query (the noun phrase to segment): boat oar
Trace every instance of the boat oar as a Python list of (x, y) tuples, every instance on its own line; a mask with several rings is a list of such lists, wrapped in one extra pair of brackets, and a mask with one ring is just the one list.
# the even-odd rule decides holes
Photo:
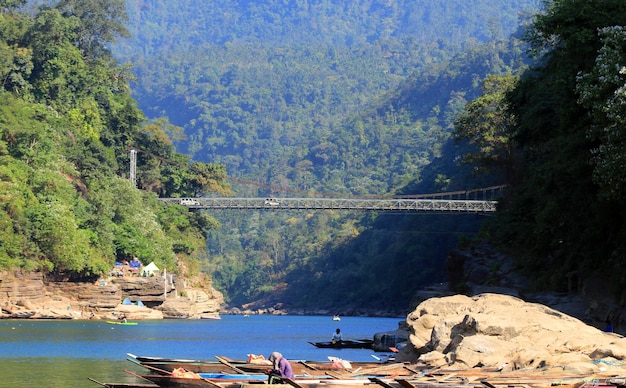
[(240, 374), (245, 374), (246, 372), (240, 369), (233, 365), (229, 362), (223, 358), (219, 356), (215, 356), (216, 359), (221, 363), (227, 366), (235, 371)]
[(318, 369), (313, 366), (309, 364), (305, 361), (301, 360), (300, 362), (299, 360), (299, 363), (310, 369), (315, 370), (316, 370)]
[(133, 372), (128, 370), (124, 370), (124, 372), (133, 376), (140, 379), (148, 381), (154, 384), (154, 382), (144, 377)]
[(288, 384), (296, 388), (303, 388), (302, 386), (295, 381), (291, 379), (287, 378), (282, 378), (284, 384), (286, 382)]
[(149, 365), (140, 364), (141, 366), (145, 368), (159, 373), (159, 374), (166, 375), (170, 375), (173, 373), (170, 371), (162, 369)]
[(90, 377), (88, 377), (89, 380), (102, 386), (102, 387), (106, 387), (106, 384), (104, 383), (102, 383)]
[(372, 382), (373, 382), (385, 388), (395, 388), (394, 386), (381, 379), (377, 377), (369, 377), (368, 379)]

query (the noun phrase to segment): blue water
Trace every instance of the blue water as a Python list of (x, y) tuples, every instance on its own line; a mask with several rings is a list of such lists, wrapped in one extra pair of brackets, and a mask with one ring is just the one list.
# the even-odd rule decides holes
[(341, 328), (344, 339), (372, 339), (375, 333), (395, 330), (404, 318), (377, 318), (343, 317), (338, 323), (327, 316), (253, 316), (228, 315), (219, 320), (174, 320), (140, 321), (137, 326), (110, 325), (102, 321), (56, 321), (4, 320), (0, 324), (0, 387), (99, 387), (95, 383), (87, 381), (88, 376), (100, 381), (117, 382), (135, 379), (123, 370), (128, 369), (136, 373), (146, 372), (125, 360), (127, 353), (145, 356), (214, 360), (214, 356), (224, 356), (234, 359), (246, 359), (248, 354), (261, 354), (267, 357), (273, 351), (279, 351), (290, 360), (327, 360), (329, 356), (339, 357), (350, 361), (374, 361), (373, 355), (382, 356), (366, 349), (318, 349), (307, 342), (328, 341), (337, 327)]

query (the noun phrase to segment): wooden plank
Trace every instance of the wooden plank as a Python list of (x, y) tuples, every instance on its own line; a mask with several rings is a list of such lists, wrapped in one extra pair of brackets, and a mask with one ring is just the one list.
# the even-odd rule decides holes
[(142, 380), (145, 380), (149, 382), (154, 384), (155, 383), (145, 378), (144, 377), (133, 372), (128, 370), (124, 370), (124, 372), (138, 378)]
[(334, 378), (335, 379), (345, 379), (350, 377), (343, 375), (342, 374), (331, 371), (326, 371), (325, 374)]
[(213, 387), (219, 388), (223, 388), (222, 386), (208, 379), (203, 378), (202, 380), (206, 382), (209, 385)]
[(497, 388), (494, 385), (489, 382), (485, 380), (480, 381), (481, 383), (489, 388)]
[(391, 385), (379, 378), (375, 377), (368, 377), (369, 381), (373, 382), (385, 388), (397, 388), (392, 385)]
[(312, 370), (316, 370), (318, 369), (313, 366), (309, 364), (305, 361), (299, 361), (299, 363)]
[(104, 383), (102, 383), (90, 377), (88, 377), (89, 380), (104, 387), (106, 387), (106, 384)]
[(303, 387), (293, 380), (288, 378), (282, 378), (283, 382), (285, 382), (290, 385), (296, 388), (303, 388)]
[(162, 369), (149, 365), (139, 364), (143, 367), (149, 370), (157, 372), (162, 375), (169, 375), (173, 374), (169, 371)]
[(246, 373), (242, 370), (233, 365), (225, 359), (224, 358), (219, 356), (215, 356), (216, 359), (221, 363), (227, 366), (232, 369), (238, 373), (243, 374), (245, 374)]
[(396, 379), (395, 381), (399, 383), (403, 388), (415, 388), (415, 385), (414, 385), (405, 379)]
[(399, 363), (394, 363), (386, 365), (370, 368), (365, 368), (351, 373), (350, 376), (365, 375), (369, 374), (370, 375), (394, 374), (399, 374), (398, 371), (401, 370), (405, 370), (404, 365)]

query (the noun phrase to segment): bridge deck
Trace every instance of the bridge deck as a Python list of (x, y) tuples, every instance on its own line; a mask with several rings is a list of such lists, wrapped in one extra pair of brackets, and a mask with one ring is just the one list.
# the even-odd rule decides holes
[(199, 197), (197, 198), (160, 198), (159, 200), (167, 204), (177, 204), (193, 209), (262, 209), (285, 210), (322, 209), (353, 210), (404, 211), (443, 212), (468, 212), (479, 213), (496, 211), (497, 201), (485, 200), (439, 199), (366, 199), (334, 198), (211, 198)]

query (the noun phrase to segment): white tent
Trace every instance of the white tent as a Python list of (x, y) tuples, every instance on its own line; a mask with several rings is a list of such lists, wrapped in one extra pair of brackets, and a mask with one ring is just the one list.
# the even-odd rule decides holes
[(142, 276), (154, 276), (156, 272), (157, 273), (159, 272), (159, 268), (153, 263), (155, 262), (152, 262), (146, 266), (142, 269)]

